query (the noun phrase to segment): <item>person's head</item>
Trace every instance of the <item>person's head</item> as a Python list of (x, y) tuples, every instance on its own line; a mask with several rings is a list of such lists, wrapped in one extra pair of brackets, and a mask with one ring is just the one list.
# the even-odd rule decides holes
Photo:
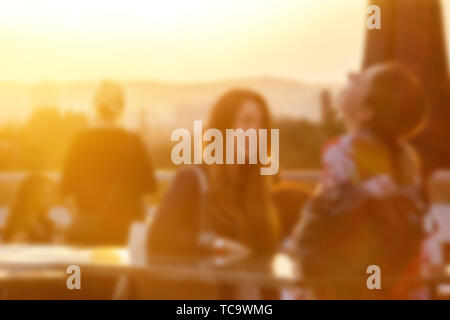
[(120, 84), (114, 81), (108, 80), (104, 80), (99, 86), (95, 94), (94, 101), (94, 105), (96, 109), (98, 115), (100, 119), (107, 121), (114, 121), (118, 119), (121, 115), (123, 111), (124, 107), (124, 95), (123, 90)]
[[(212, 206), (212, 215), (237, 233), (239, 239), (257, 251), (269, 249), (279, 240), (279, 226), (278, 217), (270, 198), (270, 177), (260, 175), (259, 165), (235, 165), (213, 165), (208, 167), (210, 182)], [(223, 94), (214, 105), (210, 117), (208, 127), (220, 130), (223, 136), (226, 137), (226, 129), (270, 129), (270, 115), (266, 101), (259, 93), (245, 89), (234, 89)], [(245, 153), (248, 157), (248, 144)]]
[(338, 101), (338, 106), (341, 110), (348, 129), (352, 131), (366, 129), (381, 137), (394, 140), (409, 137), (419, 132), (424, 126), (428, 112), (426, 96), (419, 81), (408, 69), (397, 63), (390, 62), (375, 65), (359, 73), (353, 73), (349, 75), (348, 83), (341, 92)]
[[(226, 137), (226, 129), (242, 129), (245, 131), (249, 129), (268, 129), (268, 141), (270, 141), (270, 134), (271, 118), (266, 100), (258, 93), (254, 91), (246, 89), (233, 89), (228, 91), (219, 98), (213, 107), (210, 117), (208, 127), (220, 130), (223, 136)], [(248, 161), (249, 149), (248, 138), (246, 141), (245, 155), (246, 161)]]

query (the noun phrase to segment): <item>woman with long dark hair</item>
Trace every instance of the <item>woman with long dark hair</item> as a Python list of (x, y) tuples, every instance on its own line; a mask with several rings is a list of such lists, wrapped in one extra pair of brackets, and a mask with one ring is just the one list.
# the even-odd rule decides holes
[[(188, 166), (179, 172), (165, 198), (162, 202), (153, 222), (149, 237), (149, 249), (151, 253), (173, 254), (187, 254), (203, 252), (212, 248), (204, 240), (206, 235), (211, 235), (215, 238), (225, 238), (246, 247), (254, 254), (262, 254), (272, 252), (279, 243), (279, 227), (278, 216), (270, 198), (271, 177), (260, 175), (260, 164), (213, 164)], [(251, 90), (236, 89), (227, 92), (219, 98), (212, 110), (208, 125), (209, 128), (218, 129), (225, 138), (227, 129), (266, 129), (270, 132), (271, 121), (267, 103), (261, 95)], [(248, 163), (248, 142), (246, 148), (246, 158)], [(225, 142), (223, 153), (225, 155)]]

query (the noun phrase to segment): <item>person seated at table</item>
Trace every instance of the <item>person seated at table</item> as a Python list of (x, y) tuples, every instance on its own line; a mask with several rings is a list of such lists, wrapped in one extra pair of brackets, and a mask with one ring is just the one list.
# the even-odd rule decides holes
[(420, 248), (423, 237), (422, 218), (426, 211), (426, 201), (423, 191), (417, 155), (407, 141), (425, 126), (427, 111), (427, 100), (421, 85), (414, 75), (404, 67), (395, 63), (386, 63), (373, 66), (357, 74), (351, 74), (347, 84), (341, 93), (338, 102), (347, 126), (348, 133), (330, 142), (325, 148), (323, 155), (323, 175), (317, 195), (306, 207), (303, 217), (293, 236), (297, 246), (295, 250), (299, 257), (305, 277), (324, 277), (329, 279), (361, 277), (361, 281), (351, 284), (334, 284), (330, 282), (328, 286), (316, 286), (315, 297), (329, 299), (382, 298), (406, 298), (411, 291), (400, 280), (395, 283), (385, 283), (380, 290), (369, 290), (366, 286), (366, 268), (370, 265), (380, 265), (383, 276), (401, 276), (418, 274)]
[(145, 210), (143, 200), (143, 196), (155, 191), (156, 183), (153, 169), (146, 148), (138, 135), (122, 128), (118, 124), (118, 120), (124, 109), (124, 94), (120, 85), (112, 81), (104, 81), (100, 85), (95, 95), (94, 104), (98, 118), (97, 125), (84, 131), (75, 138), (69, 150), (62, 176), (61, 187), (62, 194), (68, 198), (70, 202), (75, 204), (75, 213), (74, 222), (68, 231), (67, 238), (68, 243), (91, 245), (126, 245), (130, 223), (145, 219)]
[[(178, 174), (162, 202), (154, 219), (149, 235), (149, 249), (151, 253), (170, 253), (177, 254), (202, 252), (210, 249), (207, 235), (213, 235), (231, 240), (247, 248), (256, 254), (269, 253), (276, 249), (280, 240), (280, 227), (277, 212), (270, 196), (271, 176), (260, 175), (260, 165), (213, 164), (211, 165), (196, 165), (183, 168)], [(270, 128), (271, 119), (266, 101), (261, 95), (251, 90), (237, 89), (225, 92), (215, 104), (210, 115), (208, 127), (218, 129), (225, 138), (227, 129), (240, 128), (246, 130), (252, 128), (257, 129)], [(248, 164), (248, 144), (246, 144), (245, 157)], [(206, 241), (202, 247), (202, 240)]]
[[(270, 195), (273, 176), (260, 175), (261, 164), (248, 164), (249, 150), (249, 142), (246, 147), (239, 151), (245, 153), (246, 164), (208, 164), (187, 166), (179, 171), (160, 205), (152, 223), (148, 238), (148, 251), (150, 256), (167, 255), (178, 257), (220, 255), (226, 260), (226, 253), (243, 257), (249, 254), (262, 256), (273, 254), (280, 244), (280, 224), (277, 211)], [(244, 89), (235, 89), (227, 92), (220, 97), (215, 104), (210, 115), (208, 127), (217, 129), (226, 137), (226, 129), (269, 129), (270, 133), (271, 118), (265, 99), (256, 92)], [(198, 282), (193, 283), (186, 281), (171, 286), (166, 282), (162, 286), (171, 289), (159, 294), (158, 298), (177, 297), (197, 297), (204, 298), (214, 296), (215, 288), (203, 288)], [(236, 295), (260, 294), (260, 290), (253, 284), (240, 283), (239, 288), (223, 286), (218, 287), (220, 297), (236, 297)], [(156, 287), (154, 283), (146, 287)], [(224, 141), (224, 156), (226, 144)]]
[(42, 174), (31, 173), (21, 183), (16, 193), (14, 200), (7, 216), (5, 228), (2, 233), (2, 239), (4, 243), (26, 243), (30, 244), (35, 243), (47, 244), (53, 242), (53, 225), (48, 216), (49, 210), (56, 198), (56, 182), (49, 177)]

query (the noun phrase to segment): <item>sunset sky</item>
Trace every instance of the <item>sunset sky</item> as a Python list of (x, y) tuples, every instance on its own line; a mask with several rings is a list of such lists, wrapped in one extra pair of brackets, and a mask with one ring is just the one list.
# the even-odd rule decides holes
[[(0, 79), (24, 82), (97, 79), (107, 77), (122, 79), (153, 79), (169, 81), (205, 81), (226, 78), (266, 75), (281, 76), (313, 82), (331, 82), (343, 80), (346, 71), (359, 68), (363, 42), (366, 0), (229, 0), (225, 1), (191, 0), (140, 1), (134, 0), (102, 1), (80, 0), (76, 1), (28, 0), (2, 1), (0, 8)], [(450, 0), (442, 0), (446, 17), (446, 34), (450, 44)]]

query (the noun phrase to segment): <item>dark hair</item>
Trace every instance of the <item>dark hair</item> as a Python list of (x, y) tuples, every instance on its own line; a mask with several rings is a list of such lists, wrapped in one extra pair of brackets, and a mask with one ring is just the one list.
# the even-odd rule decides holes
[[(239, 174), (230, 175), (229, 166), (221, 165), (214, 165), (207, 168), (210, 184), (211, 217), (215, 221), (220, 221), (222, 228), (233, 230), (239, 240), (252, 248), (256, 252), (270, 251), (277, 247), (280, 234), (280, 228), (277, 213), (270, 198), (270, 190), (271, 182), (269, 177), (260, 175), (259, 166), (234, 166), (240, 170)], [(209, 128), (215, 128), (221, 131), (225, 137), (227, 129), (234, 129), (237, 116), (245, 102), (251, 101), (257, 104), (263, 115), (263, 128), (270, 129), (271, 123), (269, 110), (266, 101), (260, 94), (248, 89), (233, 89), (222, 95), (215, 104), (212, 110), (209, 121)], [(270, 142), (270, 130), (268, 130), (268, 138)]]
[(371, 119), (368, 123), (368, 127), (381, 137), (388, 139), (407, 138), (417, 134), (423, 128), (426, 122), (428, 111), (428, 105), (425, 93), (418, 79), (405, 67), (397, 63), (390, 62), (381, 66), (379, 71), (375, 75), (369, 87), (365, 100), (366, 105), (373, 110), (373, 115)]
[(270, 129), (271, 123), (271, 118), (267, 103), (263, 96), (256, 92), (248, 89), (232, 89), (223, 94), (217, 101), (213, 107), (210, 116), (208, 124), (209, 128), (215, 128), (221, 131), (225, 136), (226, 129), (230, 129), (233, 128), (238, 113), (245, 102), (250, 101), (255, 102), (262, 112), (264, 121), (264, 128)]

